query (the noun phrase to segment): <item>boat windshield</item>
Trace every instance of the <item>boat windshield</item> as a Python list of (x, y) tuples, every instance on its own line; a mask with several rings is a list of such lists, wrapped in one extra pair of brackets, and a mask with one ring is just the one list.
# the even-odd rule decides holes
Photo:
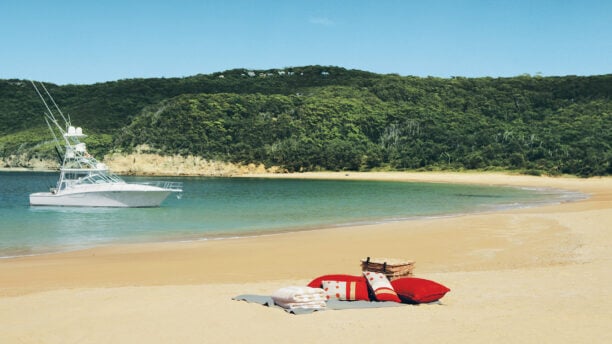
[(108, 172), (109, 171), (95, 170), (64, 170), (61, 180), (59, 189), (62, 190), (66, 188), (78, 185), (96, 184), (125, 183), (122, 179), (116, 175)]
[(87, 176), (82, 179), (80, 183), (83, 184), (95, 184), (114, 183), (118, 183), (123, 181), (118, 177), (112, 174), (106, 173), (96, 172), (92, 172)]

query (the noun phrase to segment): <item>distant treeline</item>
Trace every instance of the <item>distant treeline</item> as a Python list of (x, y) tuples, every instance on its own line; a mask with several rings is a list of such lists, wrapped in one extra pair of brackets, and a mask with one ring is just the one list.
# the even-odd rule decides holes
[[(205, 158), (238, 163), (258, 163), (281, 166), (291, 171), (336, 170), (363, 170), (502, 169), (534, 174), (573, 174), (581, 176), (607, 175), (612, 173), (612, 74), (586, 77), (569, 76), (559, 77), (521, 76), (509, 78), (426, 78), (383, 75), (335, 67), (310, 66), (262, 71), (235, 70), (183, 78), (133, 79), (89, 85), (46, 85), (64, 112), (90, 135), (87, 142), (92, 152), (99, 155), (114, 151), (128, 152), (145, 143), (153, 152), (164, 154), (198, 155)], [(0, 80), (0, 158), (24, 153), (41, 158), (53, 157), (42, 113), (42, 106), (29, 82), (21, 80)]]

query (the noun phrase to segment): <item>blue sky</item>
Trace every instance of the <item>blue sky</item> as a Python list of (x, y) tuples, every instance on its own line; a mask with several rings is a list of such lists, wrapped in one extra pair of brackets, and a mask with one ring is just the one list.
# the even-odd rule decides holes
[(546, 1), (482, 1), (441, 0), (365, 1), (221, 0), (125, 1), (111, 0), (0, 0), (0, 78), (32, 79), (62, 84), (87, 84), (128, 78), (177, 77), (211, 73), (235, 68), (266, 69), (308, 65), (331, 65), (380, 73), (423, 76), (507, 77), (523, 74), (560, 75), (588, 75), (612, 73), (612, 1), (568, 0)]

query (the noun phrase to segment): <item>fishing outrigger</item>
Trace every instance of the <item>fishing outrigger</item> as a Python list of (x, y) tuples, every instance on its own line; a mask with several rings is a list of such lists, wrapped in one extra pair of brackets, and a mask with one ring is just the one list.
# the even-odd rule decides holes
[[(79, 140), (87, 136), (82, 131), (82, 127), (74, 127), (71, 123), (70, 118), (64, 115), (44, 85), (40, 82), (40, 86), (65, 124), (62, 126), (42, 94), (36, 84), (32, 81), (34, 88), (45, 106), (44, 118), (54, 138), (56, 151), (61, 162), (60, 175), (56, 187), (47, 192), (30, 193), (30, 205), (37, 206), (114, 207), (157, 207), (172, 193), (182, 193), (182, 182), (127, 183), (118, 176), (110, 172), (106, 165), (98, 161), (87, 152), (85, 143)], [(63, 140), (63, 147), (59, 142)]]

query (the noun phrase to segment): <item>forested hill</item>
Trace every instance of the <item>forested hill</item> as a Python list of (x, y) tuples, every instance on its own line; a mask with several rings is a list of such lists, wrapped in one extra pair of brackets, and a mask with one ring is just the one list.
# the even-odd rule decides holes
[[(335, 67), (310, 66), (260, 71), (237, 69), (214, 74), (180, 78), (134, 79), (88, 85), (46, 85), (63, 111), (71, 116), (72, 122), (91, 134), (87, 142), (92, 152), (99, 156), (111, 151), (127, 152), (145, 144), (155, 153), (164, 154), (198, 155), (204, 158), (239, 163), (263, 163), (267, 166), (281, 166), (292, 171), (318, 170), (505, 169), (529, 173), (570, 174), (585, 176), (610, 174), (612, 170), (612, 75), (582, 77), (572, 76), (559, 77), (521, 76), (510, 78), (425, 78), (384, 75)], [(22, 80), (0, 80), (0, 157), (23, 155), (43, 158), (52, 157), (47, 133), (40, 102), (30, 83)]]

